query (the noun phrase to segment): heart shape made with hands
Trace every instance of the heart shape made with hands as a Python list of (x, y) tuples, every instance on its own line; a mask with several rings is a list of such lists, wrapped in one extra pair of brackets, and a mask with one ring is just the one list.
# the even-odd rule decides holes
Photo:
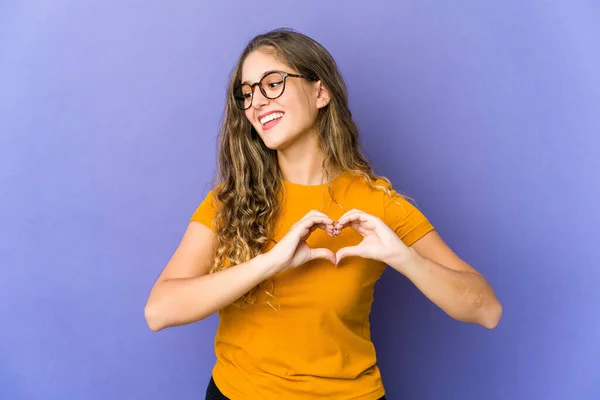
[[(333, 221), (333, 224), (327, 226), (326, 232), (330, 237), (334, 238), (340, 236), (344, 230), (349, 228), (359, 233), (360, 223), (340, 223), (338, 219), (338, 221)], [(347, 257), (353, 254), (349, 253), (359, 253), (355, 251), (351, 252), (346, 249), (350, 249), (355, 248), (359, 245), (353, 246), (346, 246), (339, 249), (335, 253), (336, 266), (338, 266), (342, 259)], [(364, 235), (363, 238), (364, 241)]]
[[(341, 248), (334, 254), (328, 249), (313, 249), (321, 254), (317, 258), (325, 258), (331, 260), (332, 255), (336, 266), (345, 258), (351, 256), (356, 256), (383, 261), (386, 254), (401, 242), (396, 234), (379, 218), (362, 211), (354, 209), (347, 212), (336, 221), (329, 223), (321, 223), (311, 227), (310, 232), (318, 228), (325, 230), (328, 235), (332, 237), (336, 237), (340, 235), (344, 229), (351, 228), (362, 236), (362, 241), (356, 245)], [(324, 214), (320, 214), (330, 220), (332, 220)]]

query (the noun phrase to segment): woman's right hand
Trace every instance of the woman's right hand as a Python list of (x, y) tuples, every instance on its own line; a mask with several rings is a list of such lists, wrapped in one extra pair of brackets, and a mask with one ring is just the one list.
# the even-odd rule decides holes
[(293, 268), (312, 260), (320, 258), (329, 260), (334, 264), (336, 263), (335, 254), (330, 250), (326, 248), (312, 248), (305, 242), (313, 231), (318, 228), (325, 230), (329, 236), (334, 236), (334, 221), (324, 214), (316, 210), (312, 210), (292, 226), (286, 235), (269, 251), (265, 253), (274, 267), (274, 274), (289, 268)]

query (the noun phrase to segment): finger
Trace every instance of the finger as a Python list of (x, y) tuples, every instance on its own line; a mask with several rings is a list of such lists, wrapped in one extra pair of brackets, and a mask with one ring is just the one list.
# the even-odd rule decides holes
[(343, 216), (338, 219), (337, 224), (340, 225), (344, 225), (350, 222), (355, 221), (364, 222), (368, 221), (370, 215), (364, 212), (360, 211), (356, 211), (351, 213), (347, 213)]
[(342, 216), (352, 213), (354, 213), (358, 211), (362, 211), (356, 208), (352, 208), (354, 209), (351, 209), (345, 212)]
[(345, 217), (349, 215), (351, 215), (357, 213), (363, 213), (363, 211), (355, 208), (350, 210), (349, 210), (344, 213), (340, 218), (340, 219)]
[(333, 236), (334, 235), (335, 236), (340, 235), (342, 230), (345, 228), (349, 227), (351, 228), (362, 236), (364, 237), (365, 236), (369, 233), (369, 229), (360, 223), (356, 222), (352, 222), (352, 223), (347, 224), (344, 226), (334, 228)]
[(364, 236), (368, 234), (369, 233), (368, 229), (366, 229), (364, 225), (360, 223), (354, 222), (352, 222), (349, 226), (354, 230), (360, 234), (362, 236)]
[(327, 223), (321, 223), (318, 227), (324, 230), (327, 231), (328, 234), (333, 235), (333, 230), (335, 222), (329, 217), (325, 214), (317, 210), (311, 210), (302, 220), (310, 219), (314, 217), (322, 217), (327, 219)]
[(304, 215), (301, 219), (301, 220), (314, 216), (317, 211), (317, 210), (312, 209), (314, 210), (311, 210)]
[(328, 232), (333, 232), (333, 221), (328, 217), (317, 216), (313, 216), (300, 221), (298, 224), (299, 233), (303, 238), (309, 235), (318, 228), (322, 229)]
[(310, 211), (301, 218), (304, 219), (316, 216), (328, 217), (327, 215), (317, 210), (314, 210), (314, 209)]
[(336, 257), (334, 253), (329, 249), (325, 248), (316, 248), (310, 250), (310, 257), (309, 255), (310, 260), (317, 259), (324, 259), (329, 260), (332, 264), (336, 264)]
[(361, 256), (362, 251), (360, 245), (355, 245), (357, 246), (352, 246), (346, 247), (339, 249), (335, 255), (336, 262), (336, 266), (345, 258), (352, 256)]
[(317, 229), (321, 229), (325, 231), (329, 236), (334, 236), (334, 229), (335, 231), (333, 224), (315, 224), (310, 227), (306, 236), (308, 236)]
[(312, 227), (313, 225), (317, 225), (317, 227), (320, 227), (324, 229), (328, 226), (333, 226), (333, 220), (330, 218), (326, 216), (313, 216), (304, 219), (299, 222), (299, 225), (308, 228)]
[(335, 226), (336, 231), (340, 231), (346, 227), (354, 224), (353, 228), (356, 229), (355, 227), (369, 222), (373, 218), (369, 214), (359, 211), (352, 214), (347, 214), (338, 220)]

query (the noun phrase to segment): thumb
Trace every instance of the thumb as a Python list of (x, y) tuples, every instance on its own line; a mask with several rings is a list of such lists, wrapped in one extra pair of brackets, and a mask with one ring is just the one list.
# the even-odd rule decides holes
[(336, 260), (335, 255), (332, 251), (326, 248), (318, 248), (314, 249), (311, 249), (310, 254), (310, 260), (316, 259), (320, 258), (328, 260), (333, 263), (334, 265)]
[(345, 247), (338, 250), (335, 256), (336, 258), (336, 267), (340, 262), (341, 260), (347, 257), (352, 256), (360, 256), (361, 254), (360, 247), (361, 246), (357, 245), (355, 246)]

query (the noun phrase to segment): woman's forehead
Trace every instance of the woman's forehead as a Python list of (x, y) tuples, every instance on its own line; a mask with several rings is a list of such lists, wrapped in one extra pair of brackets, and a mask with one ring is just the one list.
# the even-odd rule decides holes
[(289, 67), (278, 58), (271, 54), (266, 53), (262, 51), (254, 51), (247, 56), (242, 66), (241, 77), (241, 81), (247, 83), (253, 83), (259, 81), (266, 72), (273, 71), (281, 71), (292, 72)]

